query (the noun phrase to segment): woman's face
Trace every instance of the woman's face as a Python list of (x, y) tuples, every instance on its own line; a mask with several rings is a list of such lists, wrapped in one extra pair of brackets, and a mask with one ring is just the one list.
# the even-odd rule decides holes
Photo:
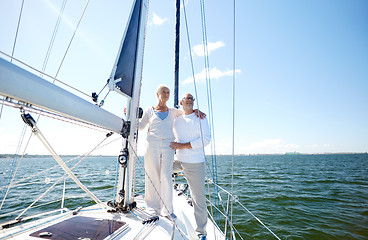
[(157, 95), (158, 99), (164, 102), (167, 102), (169, 100), (170, 94), (170, 90), (167, 88), (162, 88), (161, 92), (158, 94)]

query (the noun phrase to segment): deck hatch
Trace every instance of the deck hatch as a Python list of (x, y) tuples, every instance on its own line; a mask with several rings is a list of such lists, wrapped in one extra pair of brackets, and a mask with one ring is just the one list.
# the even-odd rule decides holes
[[(88, 217), (76, 216), (71, 218), (47, 227), (40, 230), (29, 235), (41, 239), (64, 240), (76, 240), (81, 239), (100, 240), (104, 239), (108, 236), (113, 233), (120, 228), (127, 225), (124, 221), (120, 221), (105, 219), (99, 219)], [(52, 236), (39, 236), (43, 233), (52, 233)]]

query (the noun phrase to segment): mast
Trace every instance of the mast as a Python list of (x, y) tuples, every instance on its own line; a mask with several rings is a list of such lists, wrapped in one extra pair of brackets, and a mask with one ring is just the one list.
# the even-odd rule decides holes
[(130, 15), (127, 27), (125, 31), (118, 55), (109, 79), (108, 85), (110, 89), (123, 95), (128, 98), (126, 117), (123, 128), (122, 134), (123, 138), (123, 148), (119, 157), (119, 176), (114, 206), (126, 210), (134, 207), (135, 170), (138, 135), (137, 131), (140, 112), (139, 107), (139, 102), (141, 90), (141, 82), (143, 63), (143, 59), (144, 41), (146, 25), (146, 20), (148, 5), (148, 0), (135, 0)]
[(175, 83), (174, 92), (174, 106), (175, 108), (179, 108), (178, 100), (179, 96), (178, 97), (179, 83), (179, 57), (180, 29), (180, 0), (176, 0), (176, 16), (175, 35), (175, 78), (174, 85)]

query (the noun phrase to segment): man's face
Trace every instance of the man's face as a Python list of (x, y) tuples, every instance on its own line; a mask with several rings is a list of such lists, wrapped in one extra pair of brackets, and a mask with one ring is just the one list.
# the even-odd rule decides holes
[(193, 96), (189, 93), (185, 94), (183, 99), (181, 101), (183, 108), (193, 109), (194, 101), (194, 100)]

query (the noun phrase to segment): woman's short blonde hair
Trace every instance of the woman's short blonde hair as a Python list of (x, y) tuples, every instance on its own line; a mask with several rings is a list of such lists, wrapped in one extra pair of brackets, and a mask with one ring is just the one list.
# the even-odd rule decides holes
[(164, 88), (165, 88), (169, 89), (170, 92), (170, 90), (168, 86), (163, 84), (162, 84), (160, 85), (156, 88), (156, 94), (160, 94)]

